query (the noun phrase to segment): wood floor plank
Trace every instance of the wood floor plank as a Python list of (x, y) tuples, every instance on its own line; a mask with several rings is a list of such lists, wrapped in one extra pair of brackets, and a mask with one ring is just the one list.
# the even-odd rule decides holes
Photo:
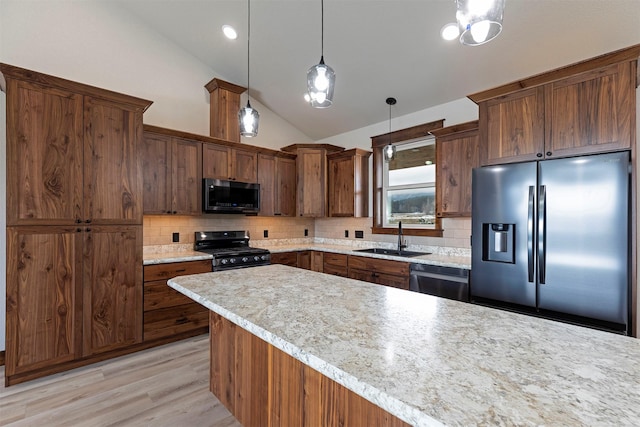
[[(146, 426), (161, 427), (166, 426), (243, 427), (236, 420), (209, 390), (209, 368), (208, 335), (203, 335), (69, 371), (5, 388), (0, 384), (0, 426), (45, 426), (49, 427), (76, 426)], [(4, 367), (0, 367), (0, 374), (4, 375)]]

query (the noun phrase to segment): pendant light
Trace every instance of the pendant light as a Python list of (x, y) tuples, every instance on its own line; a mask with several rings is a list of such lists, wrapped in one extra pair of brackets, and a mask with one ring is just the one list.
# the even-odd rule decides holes
[(391, 143), (391, 107), (396, 104), (397, 100), (392, 97), (386, 98), (386, 102), (389, 106), (389, 143), (383, 149), (383, 154), (385, 162), (389, 162), (395, 157), (396, 153), (396, 146)]
[(465, 45), (475, 46), (483, 44), (493, 39), (499, 35), (502, 29), (502, 25), (505, 0), (456, 0), (457, 8), (456, 18), (460, 33), (460, 42)]
[(249, 54), (250, 50), (250, 0), (248, 0), (248, 24), (247, 47), (247, 94), (248, 98), (246, 107), (240, 109), (238, 114), (240, 131), (241, 136), (248, 137), (254, 137), (257, 135), (259, 122), (259, 113), (251, 107), (249, 99), (250, 91), (250, 64), (249, 60), (250, 56)]
[(332, 106), (333, 95), (335, 83), (335, 73), (332, 68), (325, 64), (323, 54), (324, 30), (324, 11), (323, 0), (321, 0), (321, 56), (320, 63), (310, 68), (307, 73), (307, 96), (305, 97), (311, 105), (316, 108), (326, 108)]

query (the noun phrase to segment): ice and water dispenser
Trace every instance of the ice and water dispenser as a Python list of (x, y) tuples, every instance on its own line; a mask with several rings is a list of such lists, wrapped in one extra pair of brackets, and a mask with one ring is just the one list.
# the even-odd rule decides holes
[(497, 223), (483, 223), (482, 255), (483, 261), (490, 261), (506, 263), (515, 263), (515, 224)]

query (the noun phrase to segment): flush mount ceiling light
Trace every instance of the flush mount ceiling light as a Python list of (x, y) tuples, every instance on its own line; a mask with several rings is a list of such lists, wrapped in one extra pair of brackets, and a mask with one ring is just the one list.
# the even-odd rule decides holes
[(445, 40), (449, 41), (454, 40), (459, 37), (460, 33), (459, 28), (457, 23), (448, 23), (443, 26), (440, 32), (442, 38)]
[(248, 25), (247, 48), (247, 94), (248, 98), (246, 107), (240, 109), (238, 114), (240, 131), (241, 136), (248, 137), (254, 137), (257, 135), (259, 122), (259, 113), (251, 107), (249, 99), (250, 92), (250, 64), (249, 60), (250, 56), (250, 0), (248, 0)]
[(307, 73), (307, 94), (305, 98), (310, 105), (316, 108), (326, 108), (331, 106), (332, 102), (335, 83), (335, 73), (332, 68), (325, 64), (323, 54), (324, 24), (324, 11), (323, 0), (321, 0), (321, 56), (320, 63), (310, 68)]
[(237, 39), (237, 32), (232, 26), (228, 25), (223, 25), (222, 28), (223, 33), (228, 39), (233, 40)]
[(397, 100), (392, 97), (386, 98), (386, 102), (389, 106), (389, 143), (383, 149), (383, 154), (385, 162), (389, 162), (395, 157), (396, 153), (396, 148), (391, 142), (391, 107), (396, 104)]
[[(502, 29), (502, 25), (505, 0), (456, 0), (457, 8), (456, 17), (460, 38), (460, 42), (465, 45), (474, 46), (483, 44), (493, 39), (499, 35)], [(444, 37), (444, 27), (441, 33), (444, 39)]]

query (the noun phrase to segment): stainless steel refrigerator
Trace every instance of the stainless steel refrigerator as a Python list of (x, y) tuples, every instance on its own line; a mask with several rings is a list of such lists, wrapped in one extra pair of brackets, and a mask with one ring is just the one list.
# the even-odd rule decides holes
[(630, 186), (629, 151), (605, 154), (476, 168), (472, 176), (472, 265), (470, 290), (473, 301), (516, 309), (628, 333), (630, 288)]

